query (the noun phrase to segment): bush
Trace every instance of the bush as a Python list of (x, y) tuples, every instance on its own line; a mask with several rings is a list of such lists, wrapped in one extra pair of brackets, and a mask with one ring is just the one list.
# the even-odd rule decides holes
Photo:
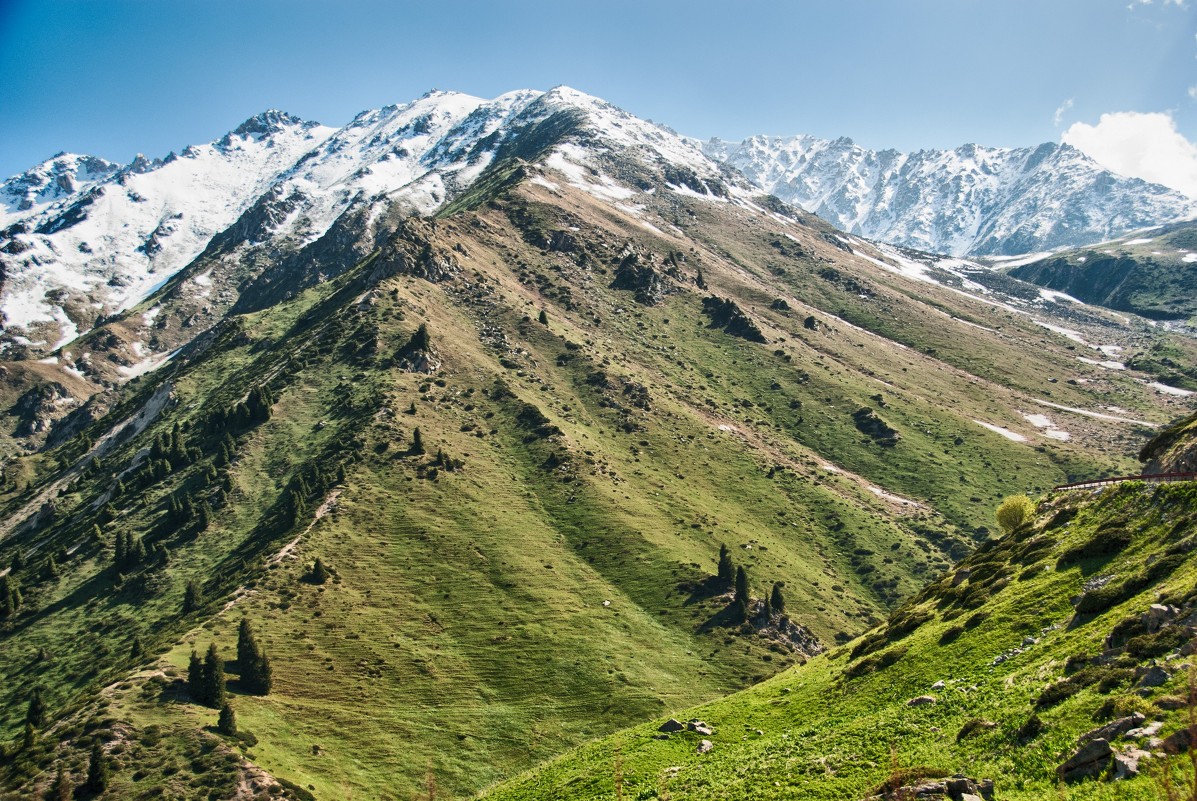
[(946, 645), (956, 640), (959, 636), (965, 630), (963, 626), (958, 625), (954, 625), (945, 630), (941, 635), (939, 641), (940, 645)]
[(1008, 496), (999, 506), (996, 511), (995, 516), (999, 526), (1005, 534), (1009, 534), (1020, 528), (1034, 516), (1035, 506), (1031, 499), (1025, 495)]

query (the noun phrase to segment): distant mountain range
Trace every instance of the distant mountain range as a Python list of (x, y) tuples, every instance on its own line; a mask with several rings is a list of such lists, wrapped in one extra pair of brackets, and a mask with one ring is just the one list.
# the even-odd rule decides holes
[(1049, 143), (1023, 148), (996, 148), (967, 144), (951, 150), (922, 150), (912, 153), (867, 150), (848, 138), (829, 140), (808, 136), (782, 137), (755, 136), (737, 143), (713, 139), (701, 145), (709, 156), (735, 167), (761, 188), (853, 234), (927, 251), (962, 256), (1023, 254), (1095, 243), (1138, 228), (1192, 216), (1197, 210), (1197, 201), (1165, 187), (1110, 172), (1071, 145)]

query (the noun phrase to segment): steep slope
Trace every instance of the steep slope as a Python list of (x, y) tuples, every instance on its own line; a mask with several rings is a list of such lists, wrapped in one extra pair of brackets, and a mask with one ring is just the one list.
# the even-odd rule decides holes
[(708, 154), (736, 168), (766, 191), (816, 214), (842, 230), (886, 242), (954, 255), (1017, 254), (1086, 244), (1139, 228), (1190, 216), (1197, 212), (1197, 202), (1165, 187), (1112, 174), (1069, 145), (1047, 143), (1029, 148), (990, 148), (969, 144), (950, 151), (922, 150), (912, 153), (867, 150), (846, 138), (826, 140), (805, 136), (787, 138), (755, 136), (738, 143), (710, 140), (702, 146)]
[(944, 787), (945, 776), (967, 775), (976, 794), (999, 799), (1088, 798), (1156, 799), (1195, 780), (1188, 757), (1171, 756), (1190, 744), (1191, 662), (1197, 643), (1197, 566), (1192, 555), (1197, 525), (1197, 484), (1147, 486), (1136, 484), (1046, 497), (1028, 523), (980, 550), (913, 598), (884, 624), (855, 641), (744, 692), (705, 706), (670, 711), (676, 719), (700, 721), (710, 732), (661, 734), (666, 716), (590, 744), (481, 796), (487, 799), (597, 799), (620, 794), (628, 798), (823, 799), (910, 798), (939, 786), (940, 797), (959, 798), (964, 787)]
[(1197, 315), (1197, 223), (1185, 222), (1136, 232), (1118, 239), (1050, 255), (1042, 259), (1013, 268), (1009, 272), (1018, 278), (1069, 294), (1087, 302), (1134, 313), (1157, 320), (1190, 321)]
[[(1147, 431), (1188, 405), (1096, 360), (1098, 349), (1152, 336), (1152, 329), (1091, 307), (1045, 297), (1038, 289), (967, 263), (871, 245), (751, 190), (673, 135), (565, 88), (534, 97), (483, 138), (477, 175), (432, 217), (414, 215), (409, 183), (348, 204), (318, 239), (295, 248), (289, 224), (259, 241), (237, 222), (159, 292), (37, 367), (60, 371), (115, 354), (160, 335), (163, 356), (66, 419), (41, 451), (6, 461), (0, 493), (0, 558), (23, 601), (0, 621), (4, 733), (13, 740), (0, 784), (14, 798), (45, 789), (59, 764), (77, 781), (97, 741), (113, 766), (112, 797), (229, 795), (278, 780), (293, 797), (407, 797), (430, 776), (447, 793), (464, 796), (602, 733), (752, 684), (864, 630), (991, 535), (991, 508), (1003, 494), (1104, 471), (1128, 472)], [(228, 659), (244, 616), (273, 662), (274, 687), (264, 696), (249, 693), (239, 664), (226, 663), (239, 725), (257, 737), (220, 737), (184, 679), (191, 649)], [(226, 245), (239, 254), (212, 286), (213, 320), (185, 313), (186, 287), (223, 260)], [(746, 572), (748, 620), (715, 569), (721, 543)], [(26, 743), (22, 723), (37, 686), (48, 712)], [(763, 606), (779, 581), (787, 612)], [(58, 397), (38, 394), (27, 402), (44, 412)], [(470, 165), (469, 153), (445, 155), (447, 165)]]

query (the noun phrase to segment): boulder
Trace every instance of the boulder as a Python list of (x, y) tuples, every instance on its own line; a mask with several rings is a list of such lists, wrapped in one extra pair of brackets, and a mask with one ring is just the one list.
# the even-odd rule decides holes
[(957, 570), (953, 576), (952, 583), (953, 587), (958, 586), (968, 580), (971, 571), (965, 567)]
[(1152, 666), (1145, 668), (1140, 668), (1136, 670), (1136, 675), (1139, 679), (1137, 686), (1141, 688), (1148, 688), (1161, 686), (1167, 682), (1170, 677), (1169, 673), (1159, 666)]
[(713, 729), (703, 721), (699, 720), (691, 720), (685, 725), (688, 730), (699, 734), (708, 736), (713, 735)]
[(923, 695), (911, 699), (907, 702), (907, 706), (915, 707), (919, 706), (930, 705), (937, 703), (937, 699), (935, 696), (927, 695)]
[(1087, 742), (1098, 739), (1109, 741), (1141, 725), (1145, 719), (1144, 714), (1135, 712), (1131, 715), (1116, 720), (1078, 736), (1078, 745), (1082, 745)]
[(701, 740), (696, 749), (696, 754), (704, 754), (713, 749), (713, 745), (712, 741), (705, 739)]
[(1106, 770), (1110, 763), (1113, 756), (1113, 752), (1107, 740), (1098, 738), (1090, 741), (1084, 745), (1072, 756), (1057, 768), (1057, 774), (1059, 779), (1066, 782), (1072, 782), (1098, 776)]
[(1161, 721), (1152, 721), (1152, 722), (1126, 732), (1125, 735), (1128, 738), (1155, 737), (1163, 727), (1164, 723)]
[(941, 690), (945, 688), (945, 683), (942, 679), (934, 683), (931, 687), (932, 690)]
[(1178, 754), (1188, 751), (1191, 743), (1191, 738), (1189, 728), (1184, 728), (1175, 732), (1164, 739), (1162, 745), (1164, 751), (1169, 754)]
[(1114, 755), (1114, 773), (1113, 778), (1117, 780), (1131, 778), (1138, 775), (1140, 771), (1140, 762), (1152, 756), (1150, 752), (1136, 748), (1131, 748)]
[(1179, 612), (1175, 607), (1167, 606), (1160, 604), (1152, 604), (1147, 611), (1142, 614), (1140, 619), (1142, 626), (1146, 629), (1148, 633), (1155, 633), (1166, 622), (1172, 619)]
[(661, 732), (668, 733), (678, 732), (684, 730), (685, 726), (680, 721), (671, 718), (661, 725), (657, 730)]

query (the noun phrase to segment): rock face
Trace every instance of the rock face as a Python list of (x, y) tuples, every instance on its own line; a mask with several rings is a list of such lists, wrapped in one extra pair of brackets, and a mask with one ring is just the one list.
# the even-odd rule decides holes
[(1194, 201), (1166, 187), (1113, 174), (1070, 145), (1049, 143), (1027, 148), (991, 148), (970, 144), (952, 150), (905, 153), (867, 150), (846, 137), (832, 141), (806, 136), (787, 138), (758, 136), (736, 143), (711, 140), (703, 145), (707, 154), (734, 167), (767, 191), (820, 217), (850, 233), (925, 250), (956, 255), (1017, 254), (1088, 244), (1139, 228), (1186, 218), (1194, 208)]
[(1107, 740), (1098, 738), (1088, 742), (1057, 768), (1057, 774), (1060, 780), (1067, 782), (1073, 782), (1101, 775), (1109, 766), (1113, 757), (1113, 752)]
[(991, 779), (977, 780), (958, 774), (946, 779), (926, 779), (894, 788), (890, 788), (877, 795), (870, 796), (866, 801), (917, 801), (922, 798), (931, 801), (994, 801), (994, 783)]

